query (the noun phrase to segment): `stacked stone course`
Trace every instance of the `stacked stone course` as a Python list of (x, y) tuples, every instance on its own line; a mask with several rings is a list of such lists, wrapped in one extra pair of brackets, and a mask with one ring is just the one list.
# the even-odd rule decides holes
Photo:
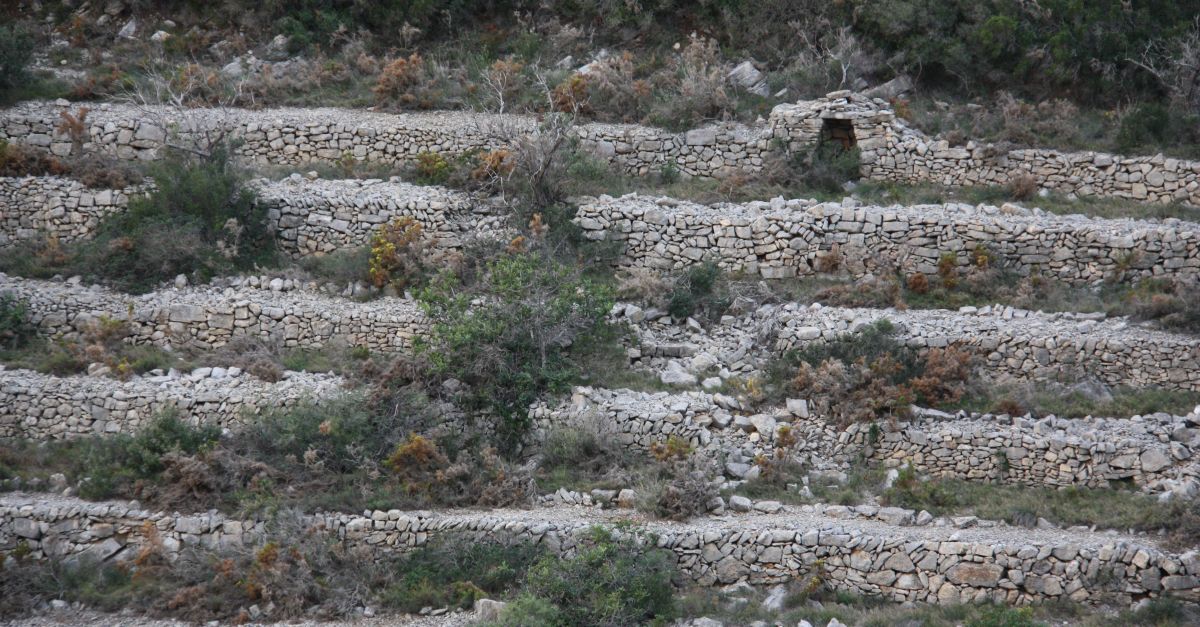
[(403, 217), (413, 218), (422, 228), (422, 235), (440, 248), (457, 250), (470, 240), (507, 235), (502, 215), (495, 214), (489, 206), (467, 194), (436, 186), (419, 186), (393, 180), (310, 180), (294, 175), (278, 182), (256, 181), (260, 201), (268, 208), (268, 216), (276, 232), (281, 249), (294, 257), (317, 256), (366, 245), (380, 226)]
[(1195, 453), (1200, 444), (1200, 414), (1174, 416), (1163, 414), (1121, 419), (1092, 418), (1067, 420), (1050, 417), (1040, 420), (985, 414), (943, 414), (922, 409), (914, 420), (881, 425), (853, 424), (845, 428), (827, 420), (805, 402), (799, 412), (780, 407), (747, 412), (733, 397), (703, 392), (653, 393), (577, 387), (569, 404), (535, 406), (530, 412), (540, 435), (569, 426), (606, 431), (627, 447), (643, 451), (672, 437), (683, 438), (700, 454), (724, 463), (727, 476), (744, 479), (758, 456), (772, 457), (780, 428), (788, 428), (799, 441), (789, 453), (818, 469), (848, 470), (865, 458), (892, 468), (907, 465), (921, 473), (935, 476), (1043, 487), (1108, 487), (1112, 481), (1130, 481), (1147, 493), (1171, 492), (1189, 498), (1200, 494), (1200, 458)]
[(664, 198), (631, 195), (619, 198), (586, 199), (581, 203), (575, 219), (589, 239), (621, 241), (624, 245), (622, 265), (669, 270), (683, 268), (711, 259), (728, 269), (775, 279), (816, 274), (827, 256), (836, 257), (837, 265), (859, 275), (872, 272), (936, 273), (943, 254), (954, 255), (959, 266), (969, 266), (977, 252), (987, 252), (1000, 265), (1025, 275), (1036, 274), (1075, 284), (1091, 284), (1120, 274), (1128, 278), (1200, 275), (1200, 224), (1176, 220), (1156, 221), (1094, 219), (1081, 216), (1057, 216), (1012, 205), (996, 207), (955, 204), (881, 207), (860, 205), (856, 202), (828, 203), (777, 198), (771, 201), (706, 206)]
[[(839, 521), (820, 516), (789, 512), (776, 516), (753, 515), (683, 524), (647, 523), (644, 530), (653, 534), (654, 546), (672, 552), (685, 576), (703, 586), (747, 581), (756, 585), (790, 581), (819, 568), (832, 588), (897, 600), (943, 604), (982, 601), (1021, 604), (1064, 599), (1082, 603), (1129, 602), (1143, 597), (1174, 596), (1195, 600), (1200, 592), (1200, 553), (1174, 554), (1134, 540), (1097, 534), (1040, 534), (1024, 530), (961, 530), (957, 540), (944, 540), (936, 535), (945, 532), (866, 521)], [(34, 558), (131, 560), (152, 532), (164, 551), (171, 555), (186, 547), (237, 547), (264, 535), (265, 522), (229, 519), (217, 513), (193, 515), (155, 513), (112, 503), (89, 503), (65, 499), (37, 499), (17, 494), (0, 498), (0, 548), (11, 549), (23, 542)], [(505, 511), (440, 513), (375, 510), (359, 515), (328, 513), (307, 517), (303, 522), (336, 538), (366, 560), (409, 550), (443, 534), (460, 534), (465, 542), (528, 541), (569, 556), (597, 521), (580, 518), (561, 508), (534, 512)], [(615, 534), (651, 539), (635, 530), (614, 528)]]
[[(1020, 177), (1032, 177), (1041, 188), (1081, 196), (1121, 197), (1146, 202), (1184, 201), (1200, 205), (1200, 162), (1153, 156), (1123, 156), (1093, 152), (1066, 152), (1044, 149), (1011, 149), (974, 142), (955, 147), (908, 127), (884, 101), (842, 91), (811, 101), (777, 105), (765, 121), (749, 126), (727, 123), (676, 133), (635, 125), (585, 124), (574, 130), (584, 146), (627, 173), (646, 175), (672, 168), (687, 176), (718, 177), (760, 171), (770, 159), (790, 151), (804, 150), (831, 133), (829, 124), (848, 125), (861, 152), (861, 174), (865, 179), (964, 185), (1005, 185)], [(89, 112), (88, 140), (82, 149), (103, 151), (123, 159), (155, 160), (170, 128), (184, 137), (219, 128), (239, 142), (238, 154), (253, 161), (290, 165), (337, 160), (347, 155), (359, 160), (387, 163), (411, 162), (424, 151), (452, 156), (500, 147), (517, 135), (535, 133), (539, 122), (532, 116), (449, 112), (390, 114), (334, 109), (278, 109), (265, 111), (144, 108), (103, 103)], [(57, 130), (64, 104), (32, 101), (0, 112), (0, 139), (43, 147), (60, 156), (75, 150), (70, 137)]]
[(109, 189), (92, 189), (75, 180), (62, 177), (31, 177), (0, 177), (0, 248), (22, 240), (51, 237), (66, 243), (90, 237), (104, 217), (125, 209), (130, 197), (143, 193), (147, 187), (142, 184), (117, 190)]
[(1028, 312), (999, 306), (965, 307), (956, 312), (945, 310), (908, 310), (841, 308), (788, 304), (777, 310), (777, 352), (781, 352), (815, 341), (826, 341), (884, 319), (897, 327), (897, 338), (919, 349), (958, 345), (981, 356), (987, 371), (1020, 378), (1053, 380), (1072, 373), (1092, 376), (1111, 386), (1158, 387), (1200, 391), (1200, 339), (1193, 336), (1169, 333), (1128, 324), (1124, 319), (1103, 319), (1103, 315)]
[[(317, 348), (331, 344), (362, 347), (381, 352), (396, 352), (411, 349), (413, 339), (426, 328), (425, 318), (414, 301), (390, 296), (367, 302), (350, 304), (344, 299), (331, 297), (308, 289), (280, 291), (253, 277), (238, 285), (224, 289), (204, 287), (166, 290), (139, 296), (129, 296), (99, 287), (86, 288), (68, 283), (19, 279), (0, 274), (0, 293), (10, 293), (29, 302), (32, 322), (50, 336), (73, 338), (102, 318), (127, 321), (130, 328), (129, 342), (170, 347), (193, 346), (215, 349), (240, 336), (276, 341), (285, 347)], [(282, 287), (283, 279), (274, 279), (271, 283)]]
[(0, 370), (0, 437), (40, 440), (120, 433), (132, 434), (146, 426), (155, 415), (173, 409), (188, 423), (237, 428), (248, 417), (270, 409), (292, 406), (303, 399), (317, 400), (332, 396), (342, 389), (344, 381), (336, 375), (287, 372), (282, 380), (274, 383), (261, 380), (235, 368), (202, 368), (187, 374), (172, 373), (156, 376), (137, 376), (125, 381), (93, 376), (57, 377), (24, 370)]

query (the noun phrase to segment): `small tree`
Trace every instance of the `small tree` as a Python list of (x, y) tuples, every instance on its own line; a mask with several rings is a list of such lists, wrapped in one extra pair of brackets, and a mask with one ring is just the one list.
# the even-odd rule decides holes
[(613, 302), (611, 290), (579, 275), (580, 271), (536, 251), (506, 254), (486, 263), (478, 280), (467, 286), (459, 276), (444, 272), (417, 296), (433, 323), (431, 336), (423, 348), (438, 375), (459, 379), (470, 387), (466, 400), (468, 407), (490, 411), (496, 416), (500, 450), (508, 455), (518, 450), (528, 429), (528, 408), (543, 392), (564, 390), (578, 370), (566, 351), (574, 343), (597, 331)]
[(16, 24), (0, 26), (0, 96), (5, 96), (12, 90), (28, 82), (30, 77), (27, 67), (31, 63), (34, 46), (32, 40), (25, 29)]

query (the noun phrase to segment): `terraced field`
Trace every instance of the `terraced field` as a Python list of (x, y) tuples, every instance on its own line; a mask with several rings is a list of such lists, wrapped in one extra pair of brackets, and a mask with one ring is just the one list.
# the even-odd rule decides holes
[[(528, 546), (557, 559), (579, 559), (604, 541), (667, 557), (676, 590), (753, 600), (779, 621), (818, 615), (818, 598), (927, 605), (1080, 606), (1087, 612), (1138, 609), (1163, 600), (1200, 603), (1200, 341), (1195, 328), (1101, 309), (1041, 311), (1036, 300), (947, 307), (841, 306), (787, 296), (789, 287), (816, 279), (854, 287), (899, 275), (895, 290), (924, 294), (930, 283), (950, 292), (977, 272), (996, 270), (1032, 289), (1049, 281), (1091, 296), (1155, 282), (1194, 285), (1200, 270), (1200, 224), (1178, 219), (1111, 219), (1050, 213), (1019, 204), (889, 206), (783, 198), (705, 205), (649, 194), (572, 198), (570, 219), (548, 227), (510, 209), (497, 189), (453, 189), (389, 178), (322, 178), (315, 173), (256, 178), (249, 182), (284, 262), (231, 277), (180, 277), (139, 296), (77, 278), (0, 275), (0, 292), (30, 341), (79, 353), (76, 371), (9, 350), (0, 373), (0, 548), (18, 574), (85, 563), (158, 577), (175, 563), (225, 563), (258, 590), (200, 616), (268, 621), (296, 618), (293, 605), (266, 592), (281, 579), (333, 568), (301, 549), (365, 564), (392, 564), (427, 547)], [(1173, 160), (1021, 153), (987, 166), (963, 149), (928, 144), (878, 100), (837, 92), (818, 101), (778, 107), (761, 128), (709, 127), (680, 134), (603, 124), (577, 127), (582, 146), (633, 175), (646, 175), (667, 159), (685, 175), (712, 176), (727, 166), (754, 171), (777, 142), (810, 142), (826, 119), (854, 119), (866, 177), (963, 178), (904, 158), (938, 159), (997, 181), (1024, 167), (1048, 187), (1146, 201), (1196, 197), (1198, 165)], [(497, 127), (537, 135), (532, 118), (454, 114), (393, 115), (330, 109), (244, 112), (155, 110), (181, 137), (219, 124), (233, 125), (243, 163), (310, 164), (342, 157), (387, 164), (503, 146)], [(12, 250), (43, 240), (84, 245), (154, 185), (96, 191), (59, 176), (0, 179), (0, 245)], [(33, 102), (0, 112), (0, 137), (62, 152), (104, 152), (129, 161), (158, 158), (169, 134), (122, 105), (99, 105), (81, 142), (53, 129), (59, 105)], [(568, 353), (576, 371), (505, 407), (469, 395), (499, 348), (453, 344), (497, 327), (549, 330), (531, 361)], [(503, 274), (506, 259), (572, 259), (604, 289), (630, 278), (592, 323), (555, 318), (547, 312), (582, 310), (595, 303), (560, 300), (554, 285), (521, 283), (544, 291), (470, 293), (469, 281)], [(487, 617), (503, 588), (395, 602), (364, 580), (344, 603), (313, 591), (305, 601), (340, 618), (420, 610), (413, 624), (453, 624)], [(402, 282), (331, 279), (303, 266), (379, 246), (383, 227), (419, 225), (403, 235), (442, 255)], [(1097, 402), (1059, 416), (1013, 397), (984, 408), (970, 404), (1005, 386)], [(521, 428), (510, 450), (454, 459), (446, 454), (512, 431)], [(160, 456), (102, 477), (121, 455), (106, 441)], [(112, 620), (89, 612), (113, 609), (60, 587), (81, 620)], [(171, 607), (199, 607), (209, 590), (193, 574)], [(515, 321), (483, 316), (497, 301), (533, 298)], [(164, 414), (179, 429), (208, 433), (201, 444), (159, 439)], [(109, 354), (136, 349), (159, 360), (146, 369)], [(253, 352), (276, 365), (273, 373), (233, 364)], [(438, 370), (458, 351), (478, 348), (467, 368)], [(588, 354), (585, 333), (603, 326), (608, 347)], [(458, 269), (459, 282), (437, 297), (438, 270)], [(1124, 415), (1118, 397), (1150, 399)], [(307, 544), (289, 557), (275, 555), (301, 537)], [(486, 248), (493, 262), (462, 262)]]

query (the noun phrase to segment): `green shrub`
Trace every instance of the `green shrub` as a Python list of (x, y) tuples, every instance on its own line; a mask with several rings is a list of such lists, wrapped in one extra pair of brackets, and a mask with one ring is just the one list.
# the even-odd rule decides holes
[(265, 207), (256, 202), (253, 192), (243, 185), (243, 176), (236, 170), (226, 146), (205, 158), (174, 156), (154, 165), (150, 172), (158, 188), (151, 195), (132, 199), (127, 210), (107, 217), (101, 224), (94, 239), (78, 246), (68, 263), (74, 271), (105, 278), (119, 288), (136, 292), (148, 291), (161, 282), (183, 273), (202, 281), (219, 273), (248, 269), (272, 263), (275, 258), (273, 235), (268, 225)]
[(639, 546), (631, 539), (617, 540), (611, 532), (596, 527), (580, 544), (573, 558), (545, 555), (529, 569), (524, 590), (527, 598), (506, 609), (501, 624), (517, 625), (540, 624), (556, 626), (585, 625), (617, 627), (669, 620), (675, 615), (672, 580), (676, 572), (674, 555), (664, 550)]
[(0, 298), (0, 349), (16, 349), (25, 345), (35, 336), (36, 330), (31, 321), (27, 302), (18, 299), (10, 293), (1, 293)]
[(358, 396), (347, 396), (317, 403), (301, 403), (291, 407), (269, 411), (243, 429), (236, 444), (247, 454), (273, 465), (280, 465), (289, 460), (307, 460), (311, 464), (319, 463), (323, 469), (337, 473), (354, 473), (364, 461), (379, 462), (389, 455), (393, 448), (413, 431), (418, 431), (432, 419), (432, 411), (423, 398), (408, 394), (402, 411), (390, 412), (375, 411), (369, 402)]
[(468, 285), (460, 277), (444, 272), (417, 295), (425, 311), (433, 322), (429, 339), (418, 347), (438, 376), (452, 377), (468, 385), (469, 391), (463, 399), (469, 409), (487, 409), (498, 419), (496, 432), (502, 452), (516, 453), (529, 427), (528, 408), (542, 393), (565, 391), (578, 372), (568, 350), (571, 345), (597, 332), (613, 303), (611, 289), (581, 276), (578, 270), (538, 252), (506, 254), (486, 263), (477, 279)]
[(821, 141), (808, 151), (795, 156), (792, 161), (800, 170), (800, 178), (802, 183), (811, 189), (831, 193), (841, 192), (845, 183), (860, 178), (860, 152), (857, 147), (846, 149), (839, 143), (832, 141)]
[(22, 86), (30, 81), (31, 77), (27, 69), (33, 58), (34, 45), (31, 36), (21, 25), (15, 24), (0, 25), (0, 96), (6, 95), (9, 91)]
[(134, 435), (121, 435), (87, 440), (80, 455), (81, 468), (91, 479), (81, 484), (80, 495), (85, 498), (98, 499), (124, 494), (130, 484), (140, 480), (154, 480), (164, 468), (164, 456), (169, 453), (194, 454), (213, 445), (220, 437), (220, 428), (213, 426), (194, 427), (184, 423), (171, 411), (159, 416), (146, 428)]
[(496, 543), (482, 543), (463, 537), (444, 536), (404, 556), (394, 566), (399, 580), (387, 587), (381, 595), (383, 605), (414, 614), (425, 607), (452, 607), (469, 608), (478, 598), (503, 596), (515, 589), (524, 578), (528, 570), (544, 553), (544, 549), (529, 543), (520, 543), (507, 546)]
[(1157, 103), (1142, 103), (1122, 118), (1116, 139), (1116, 145), (1119, 151), (1132, 152), (1144, 146), (1164, 143), (1170, 124), (1170, 114), (1166, 107)]
[(667, 310), (675, 319), (683, 319), (691, 316), (702, 308), (714, 309), (712, 315), (717, 316), (723, 313), (725, 302), (714, 292), (722, 272), (717, 263), (711, 260), (691, 267), (676, 279), (669, 296)]

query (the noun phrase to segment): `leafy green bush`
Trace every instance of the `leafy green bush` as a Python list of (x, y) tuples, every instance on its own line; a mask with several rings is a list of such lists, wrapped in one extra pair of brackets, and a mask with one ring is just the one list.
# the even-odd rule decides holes
[(846, 149), (839, 143), (831, 141), (821, 141), (806, 152), (800, 153), (793, 158), (793, 162), (800, 170), (801, 183), (812, 189), (829, 193), (841, 192), (846, 182), (859, 179), (860, 173), (860, 152), (858, 147)]
[(32, 39), (27, 31), (18, 24), (0, 25), (0, 96), (4, 96), (10, 91), (27, 83), (31, 78), (27, 69), (33, 57), (34, 48)]
[(1163, 143), (1170, 125), (1170, 115), (1167, 108), (1157, 103), (1143, 103), (1121, 118), (1120, 126), (1116, 138), (1116, 145), (1119, 151), (1131, 152), (1143, 146)]
[(436, 375), (452, 377), (468, 385), (465, 403), (471, 409), (486, 409), (499, 419), (496, 431), (502, 452), (513, 453), (518, 449), (529, 427), (528, 408), (542, 393), (564, 391), (578, 372), (567, 349), (573, 344), (597, 332), (613, 302), (611, 289), (581, 275), (579, 271), (538, 252), (506, 254), (486, 263), (475, 281), (466, 285), (461, 277), (444, 272), (417, 296), (433, 323), (429, 339), (417, 347), (429, 360)]
[(526, 575), (527, 570), (544, 554), (544, 549), (529, 543), (521, 543), (507, 546), (495, 543), (481, 543), (467, 538), (444, 536), (402, 557), (394, 567), (400, 579), (387, 587), (382, 594), (383, 605), (414, 614), (425, 607), (454, 607), (469, 608), (478, 598), (502, 596), (514, 590)]
[(0, 293), (0, 348), (12, 350), (25, 346), (34, 335), (36, 331), (31, 322), (27, 302), (18, 299), (10, 293)]
[(611, 532), (596, 527), (579, 545), (575, 558), (563, 558), (553, 555), (544, 556), (529, 569), (522, 598), (506, 609), (501, 618), (501, 625), (520, 625), (568, 626), (572, 625), (621, 626), (668, 620), (675, 614), (672, 580), (676, 572), (674, 555), (664, 550), (639, 546), (631, 539), (616, 539)]
[(669, 296), (667, 310), (675, 319), (682, 319), (692, 316), (697, 310), (705, 307), (714, 309), (713, 315), (720, 315), (724, 310), (724, 304), (718, 295), (713, 293), (721, 274), (720, 269), (716, 262), (710, 260), (690, 268), (677, 278)]
[(108, 498), (126, 491), (129, 485), (137, 481), (154, 480), (164, 468), (164, 456), (173, 452), (194, 454), (213, 445), (220, 437), (220, 428), (211, 425), (196, 427), (185, 424), (171, 411), (159, 416), (146, 428), (134, 435), (122, 435), (88, 440), (80, 454), (81, 470), (91, 478), (82, 484), (80, 494), (83, 498), (97, 499)]
[(202, 281), (219, 273), (247, 269), (272, 263), (275, 257), (273, 235), (267, 223), (266, 208), (256, 202), (253, 192), (244, 186), (242, 175), (236, 170), (226, 146), (206, 158), (174, 156), (154, 165), (150, 172), (158, 188), (152, 194), (131, 200), (127, 211), (111, 215), (102, 222), (94, 239), (78, 246), (67, 263), (73, 271), (105, 278), (119, 288), (135, 292), (149, 291), (158, 283), (183, 273)]

